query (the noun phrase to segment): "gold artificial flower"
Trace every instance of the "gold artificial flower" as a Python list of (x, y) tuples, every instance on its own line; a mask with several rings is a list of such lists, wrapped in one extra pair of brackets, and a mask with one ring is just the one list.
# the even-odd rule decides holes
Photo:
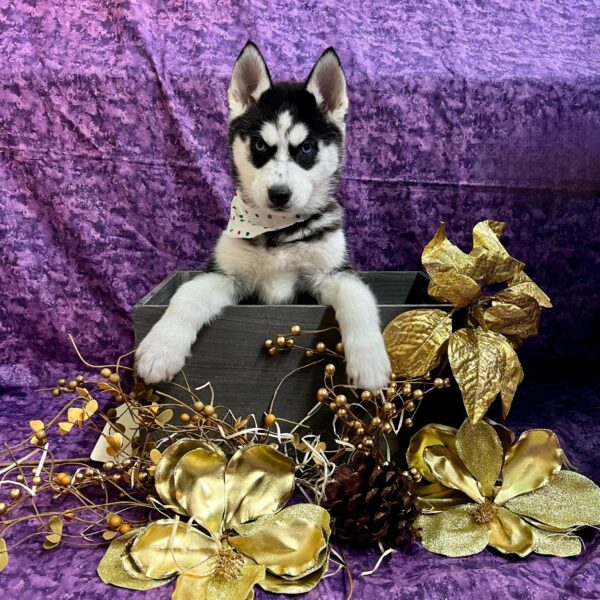
[(102, 580), (121, 587), (140, 590), (162, 585), (178, 577), (172, 600), (246, 600), (253, 597), (253, 586), (258, 583), (264, 590), (280, 593), (303, 593), (315, 587), (328, 566), (329, 515), (325, 509), (313, 504), (298, 504), (283, 508), (293, 492), (295, 479), (293, 461), (266, 444), (240, 448), (229, 461), (218, 447), (206, 441), (187, 439), (173, 443), (162, 455), (156, 467), (155, 488), (166, 507), (190, 519), (186, 523), (178, 516), (174, 519), (162, 519), (114, 540), (97, 569)]
[(478, 553), (489, 545), (504, 553), (513, 553), (523, 557), (532, 552), (562, 556), (572, 556), (581, 553), (581, 539), (572, 533), (579, 527), (600, 524), (600, 488), (587, 478), (575, 472), (561, 470), (565, 458), (555, 434), (551, 430), (537, 429), (525, 431), (515, 443), (514, 433), (502, 426), (480, 422), (473, 424), (466, 420), (458, 430), (439, 424), (427, 425), (412, 437), (407, 454), (407, 462), (418, 471), (423, 479), (415, 488), (423, 511), (414, 525), (421, 529), (422, 543), (426, 549), (439, 554), (455, 557)]

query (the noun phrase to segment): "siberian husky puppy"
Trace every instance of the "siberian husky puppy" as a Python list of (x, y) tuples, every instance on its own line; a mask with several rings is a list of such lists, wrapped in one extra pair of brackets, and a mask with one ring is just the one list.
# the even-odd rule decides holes
[(177, 290), (164, 314), (139, 345), (136, 354), (136, 372), (149, 384), (172, 378), (183, 366), (200, 329), (217, 317), (224, 307), (254, 294), (261, 302), (278, 304), (292, 302), (299, 292), (309, 292), (321, 303), (333, 306), (341, 331), (345, 354), (347, 375), (356, 386), (375, 391), (387, 385), (391, 368), (381, 334), (378, 312), (373, 294), (348, 265), (344, 233), (342, 228), (343, 210), (334, 197), (339, 178), (344, 148), (345, 121), (348, 105), (345, 77), (338, 56), (332, 48), (327, 49), (314, 66), (306, 81), (273, 83), (264, 59), (256, 46), (249, 41), (235, 63), (228, 93), (229, 115), (229, 142), (237, 190), (234, 194), (229, 221), (216, 246), (207, 272), (184, 284)]

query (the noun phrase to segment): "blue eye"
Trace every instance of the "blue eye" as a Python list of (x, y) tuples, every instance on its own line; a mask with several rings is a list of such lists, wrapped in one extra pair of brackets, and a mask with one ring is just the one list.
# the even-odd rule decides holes
[(312, 154), (315, 150), (315, 146), (314, 142), (310, 141), (306, 141), (301, 144), (300, 148), (300, 152), (303, 154), (307, 155)]
[(253, 146), (256, 151), (261, 152), (265, 152), (267, 148), (265, 142), (260, 138), (255, 138), (253, 141)]

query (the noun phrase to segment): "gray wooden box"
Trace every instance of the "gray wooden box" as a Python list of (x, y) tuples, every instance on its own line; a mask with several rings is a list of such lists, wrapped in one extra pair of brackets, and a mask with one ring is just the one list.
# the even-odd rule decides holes
[[(289, 332), (290, 326), (297, 324), (307, 330), (337, 326), (332, 307), (316, 304), (313, 298), (307, 297), (292, 305), (262, 305), (249, 303), (228, 306), (214, 323), (200, 332), (184, 369), (192, 389), (210, 381), (215, 391), (215, 405), (222, 405), (242, 417), (254, 412), (258, 418), (268, 409), (273, 393), (283, 378), (293, 370), (322, 358), (317, 353), (310, 359), (299, 349), (280, 352), (271, 357), (264, 348), (264, 340)], [(450, 309), (448, 305), (435, 303), (427, 294), (428, 277), (419, 272), (361, 272), (360, 276), (375, 293), (383, 326), (400, 313), (416, 308), (432, 307)], [(327, 360), (296, 373), (287, 378), (278, 392), (274, 412), (279, 416), (292, 421), (299, 421), (315, 403), (317, 389), (323, 385), (323, 367), (328, 362), (333, 362), (337, 368), (335, 382), (346, 382), (342, 360)], [(174, 272), (134, 306), (135, 337), (137, 345), (163, 313), (176, 289), (200, 272)], [(304, 346), (314, 346), (319, 341), (324, 341), (331, 348), (340, 340), (338, 331), (323, 334), (303, 336), (297, 340)], [(316, 427), (326, 426), (331, 417), (327, 409), (319, 412), (312, 424)], [(181, 391), (177, 392), (170, 383), (162, 383), (159, 389), (183, 399)], [(174, 382), (184, 384), (180, 373)], [(198, 393), (204, 401), (208, 394), (203, 391)]]

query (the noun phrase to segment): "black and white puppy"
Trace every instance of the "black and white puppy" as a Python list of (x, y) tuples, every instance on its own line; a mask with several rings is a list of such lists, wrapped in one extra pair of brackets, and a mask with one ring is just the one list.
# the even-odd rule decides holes
[(337, 55), (332, 48), (325, 51), (304, 83), (273, 83), (263, 57), (255, 45), (249, 41), (235, 63), (228, 95), (229, 111), (229, 140), (237, 189), (233, 199), (230, 220), (215, 249), (208, 272), (181, 286), (174, 295), (167, 310), (139, 346), (136, 355), (136, 371), (149, 384), (172, 378), (182, 368), (200, 329), (210, 323), (224, 307), (254, 294), (263, 303), (291, 303), (299, 292), (309, 292), (320, 302), (334, 307), (344, 343), (347, 375), (359, 388), (378, 390), (388, 383), (391, 368), (382, 338), (376, 302), (370, 290), (348, 267), (345, 239), (342, 229), (343, 210), (334, 197), (343, 156), (345, 121), (348, 105), (345, 76)]

